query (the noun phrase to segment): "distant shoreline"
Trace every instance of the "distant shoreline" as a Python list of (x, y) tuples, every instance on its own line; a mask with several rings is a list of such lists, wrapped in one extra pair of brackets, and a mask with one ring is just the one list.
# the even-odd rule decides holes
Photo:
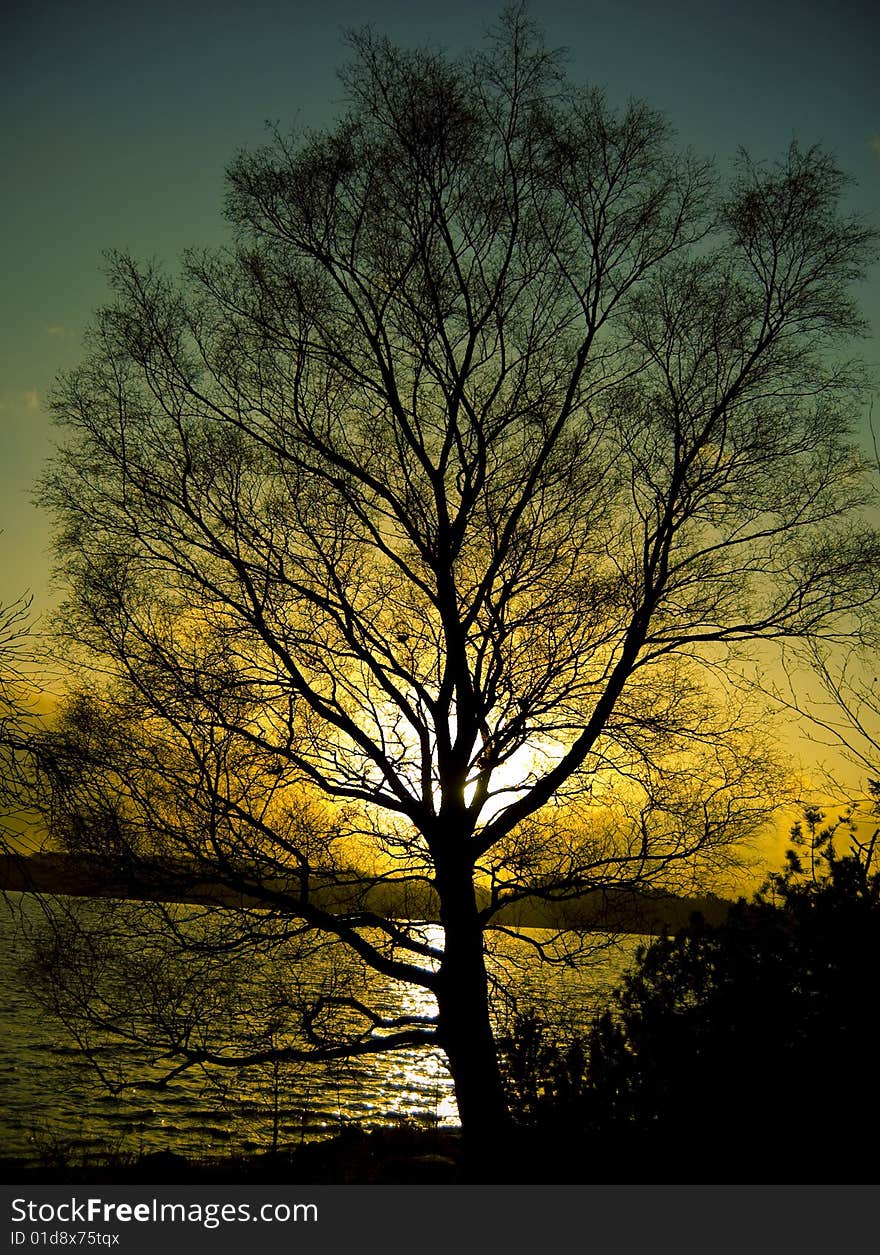
[[(645, 935), (667, 935), (686, 925), (693, 914), (698, 912), (712, 924), (721, 923), (733, 903), (712, 894), (682, 897), (666, 893), (641, 893), (628, 889), (598, 889), (562, 902), (531, 896), (502, 908), (494, 917), (492, 923), (513, 928), (583, 929)], [(214, 904), (229, 907), (259, 907), (259, 901), (193, 876), (174, 875), (158, 864), (153, 877), (143, 869), (128, 882), (109, 876), (66, 854), (47, 853), (31, 855), (0, 854), (0, 892), (11, 892)], [(365, 908), (387, 917), (437, 923), (439, 919), (433, 892), (426, 886), (414, 894), (411, 886), (399, 887), (382, 880), (363, 880), (342, 885), (316, 879), (309, 900), (335, 913)]]

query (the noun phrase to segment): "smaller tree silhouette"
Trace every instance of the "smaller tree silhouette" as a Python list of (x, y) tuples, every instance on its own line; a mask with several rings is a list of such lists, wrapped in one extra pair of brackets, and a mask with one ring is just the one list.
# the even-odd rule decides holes
[(32, 793), (34, 774), (39, 765), (38, 743), (33, 735), (35, 716), (35, 700), (39, 690), (29, 669), (33, 643), (31, 609), (33, 600), (29, 594), (24, 594), (13, 601), (0, 603), (0, 854), (16, 853), (21, 849), (25, 815)]

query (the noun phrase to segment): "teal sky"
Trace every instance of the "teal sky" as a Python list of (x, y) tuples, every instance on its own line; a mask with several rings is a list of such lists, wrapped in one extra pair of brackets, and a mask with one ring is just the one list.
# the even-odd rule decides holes
[[(50, 448), (51, 428), (42, 403), (56, 373), (77, 361), (90, 312), (105, 299), (101, 251), (117, 247), (172, 262), (184, 247), (222, 242), (225, 230), (220, 210), (225, 165), (240, 147), (261, 143), (266, 119), (317, 127), (330, 122), (342, 101), (335, 70), (344, 58), (343, 30), (370, 24), (405, 46), (428, 42), (456, 51), (476, 44), (501, 7), (493, 0), (453, 0), (422, 6), (400, 0), (213, 0), (150, 0), (4, 0), (0, 22), (0, 165), (4, 185), (0, 216), (0, 601), (31, 588), (40, 609), (51, 602), (48, 523), (30, 503), (30, 489)], [(842, 0), (832, 6), (807, 0), (677, 2), (673, 0), (535, 0), (530, 11), (545, 27), (548, 45), (569, 48), (571, 77), (603, 85), (615, 102), (639, 96), (671, 118), (682, 143), (716, 159), (723, 172), (741, 144), (756, 156), (780, 156), (792, 139), (828, 147), (857, 181), (850, 205), (880, 220), (880, 91), (877, 73), (880, 20), (872, 3)], [(875, 337), (861, 351), (880, 368), (880, 273), (860, 294)]]

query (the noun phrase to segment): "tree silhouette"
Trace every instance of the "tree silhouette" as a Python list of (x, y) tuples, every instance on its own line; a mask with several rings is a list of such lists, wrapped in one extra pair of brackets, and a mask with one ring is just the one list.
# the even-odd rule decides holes
[[(163, 1046), (175, 1067), (341, 1056), (435, 1044), (446, 1052), (464, 1131), (480, 1142), (508, 1124), (490, 1017), (491, 931), (527, 896), (563, 903), (592, 888), (679, 883), (765, 819), (767, 758), (724, 689), (725, 660), (744, 643), (821, 635), (875, 595), (879, 545), (858, 514), (866, 493), (861, 463), (846, 434), (859, 374), (833, 354), (836, 342), (862, 328), (847, 290), (875, 246), (874, 232), (836, 209), (845, 180), (827, 155), (795, 147), (772, 169), (742, 159), (731, 188), (721, 189), (707, 164), (676, 152), (664, 120), (641, 103), (616, 113), (598, 91), (573, 87), (520, 10), (506, 12), (485, 50), (458, 61), (358, 34), (344, 78), (349, 111), (330, 132), (284, 137), (230, 165), (226, 206), (236, 244), (216, 254), (188, 253), (178, 282), (123, 255), (110, 259), (114, 303), (97, 315), (87, 359), (59, 383), (53, 402), (66, 444), (42, 483), (42, 499), (58, 519), (57, 552), (69, 596), (60, 616), (61, 640), (89, 678), (60, 723), (53, 831), (67, 848), (155, 886), (237, 905), (222, 915), (206, 905), (194, 937), (162, 903), (126, 906), (146, 914), (138, 978), (124, 998), (96, 994), (96, 968), (120, 962), (117, 946), (66, 936), (54, 952), (58, 1009)], [(429, 1009), (389, 1018), (336, 972), (316, 991), (279, 992), (272, 1005), (298, 1011), (300, 1039), (234, 1050), (222, 1038), (224, 988), (237, 956), (281, 954), (326, 952), (342, 945), (365, 969), (423, 991)], [(213, 1019), (189, 997), (200, 971), (215, 999)], [(436, 912), (442, 938), (412, 920)]]
[(32, 657), (33, 638), (31, 616), (32, 597), (25, 593), (14, 601), (0, 604), (0, 852), (21, 847), (23, 813), (28, 803), (38, 765), (33, 755), (37, 742), (34, 736), (34, 709), (38, 688), (33, 674)]

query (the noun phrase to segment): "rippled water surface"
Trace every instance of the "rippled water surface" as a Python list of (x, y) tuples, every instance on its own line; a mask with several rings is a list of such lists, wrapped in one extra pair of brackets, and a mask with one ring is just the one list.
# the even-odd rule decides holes
[[(275, 1136), (282, 1145), (319, 1136), (351, 1120), (372, 1126), (409, 1119), (427, 1124), (455, 1124), (458, 1116), (442, 1052), (412, 1049), (364, 1058), (328, 1069), (287, 1067), (255, 1069), (246, 1074), (222, 1078), (224, 1088), (197, 1069), (184, 1074), (165, 1090), (129, 1089), (111, 1096), (64, 1027), (40, 1008), (24, 977), (28, 946), (21, 924), (36, 920), (37, 902), (23, 895), (10, 894), (0, 902), (0, 1154), (44, 1163), (164, 1149), (192, 1155), (246, 1152), (270, 1147)], [(504, 943), (522, 959), (515, 990), (520, 1005), (558, 1006), (581, 1021), (603, 1003), (631, 960), (640, 938), (628, 938), (621, 948), (599, 950), (585, 973), (542, 966), (530, 946), (507, 939)], [(371, 977), (371, 995), (388, 1014), (431, 1014), (434, 1010), (429, 994)], [(130, 1074), (150, 1062), (134, 1053), (127, 1061)]]

